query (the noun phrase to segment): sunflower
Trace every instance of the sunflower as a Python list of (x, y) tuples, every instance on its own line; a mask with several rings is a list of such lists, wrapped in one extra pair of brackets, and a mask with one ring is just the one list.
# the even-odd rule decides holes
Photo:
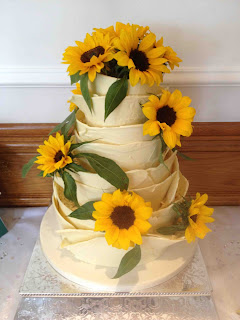
[(69, 140), (65, 145), (64, 142), (64, 136), (57, 133), (55, 138), (51, 135), (50, 134), (49, 139), (44, 141), (44, 145), (40, 145), (38, 150), (37, 150), (41, 155), (36, 158), (38, 159), (34, 162), (41, 165), (37, 167), (37, 168), (43, 171), (43, 177), (44, 177), (48, 174), (49, 174), (66, 166), (67, 164), (72, 163), (72, 159), (68, 154), (71, 144)]
[(140, 245), (142, 244), (142, 235), (147, 233), (151, 226), (147, 219), (151, 218), (152, 212), (151, 204), (148, 202), (144, 202), (144, 199), (135, 193), (131, 192), (117, 190), (112, 194), (104, 193), (102, 196), (102, 200), (93, 204), (96, 211), (93, 212), (93, 216), (96, 220), (95, 225), (95, 231), (106, 231), (105, 236), (108, 245), (112, 245), (114, 247), (127, 250), (130, 246), (134, 246), (134, 243)]
[[(75, 94), (81, 95), (82, 94), (81, 91), (80, 87), (80, 83), (76, 83), (76, 89), (72, 90), (71, 92)], [(68, 100), (67, 102), (70, 103), (69, 110), (71, 112), (76, 109), (78, 109), (77, 105), (72, 102)]]
[(193, 119), (196, 112), (194, 108), (189, 106), (192, 100), (187, 96), (183, 97), (180, 91), (176, 90), (172, 93), (166, 90), (162, 90), (162, 94), (160, 98), (154, 95), (151, 95), (148, 102), (144, 104), (142, 110), (144, 114), (149, 120), (143, 124), (143, 135), (149, 134), (150, 136), (154, 136), (160, 133), (162, 129), (162, 135), (165, 142), (170, 149), (174, 148), (176, 145), (181, 146), (180, 139), (180, 135), (189, 137), (192, 133), (192, 127), (191, 123)]
[(87, 34), (84, 42), (76, 41), (77, 46), (71, 46), (66, 49), (63, 55), (63, 64), (69, 64), (68, 71), (70, 76), (78, 72), (82, 75), (88, 72), (89, 79), (93, 82), (96, 76), (96, 73), (100, 73), (104, 66), (104, 62), (112, 60), (112, 47), (111, 47), (109, 34), (104, 35), (103, 33), (96, 31), (92, 35)]
[[(181, 59), (177, 57), (177, 53), (170, 47), (169, 46), (165, 47), (166, 50), (163, 56), (163, 58), (166, 58), (171, 69), (172, 70), (173, 70), (175, 66), (179, 67), (179, 62), (183, 62), (182, 61)], [(156, 47), (163, 47), (163, 38), (160, 39), (160, 40), (156, 42)]]
[(121, 23), (122, 22), (117, 22), (116, 25), (115, 30), (116, 28), (116, 35), (119, 37), (122, 29), (128, 32), (131, 32), (132, 27), (136, 32), (138, 38), (142, 40), (149, 30), (149, 28), (147, 25), (146, 27), (140, 26), (136, 24), (134, 24), (130, 25), (129, 23), (125, 24)]
[(106, 28), (93, 28), (94, 31), (102, 33), (104, 35), (109, 35), (110, 41), (112, 41), (117, 35), (114, 29), (114, 26), (110, 26)]
[(156, 37), (153, 33), (146, 34), (139, 44), (139, 39), (136, 28), (132, 27), (127, 30), (122, 29), (119, 37), (114, 39), (114, 47), (119, 51), (113, 56), (117, 61), (118, 65), (122, 66), (126, 66), (129, 70), (129, 79), (132, 86), (135, 86), (141, 79), (141, 85), (146, 83), (152, 86), (155, 82), (159, 85), (161, 81), (162, 72), (170, 72), (168, 68), (163, 64), (167, 62), (167, 59), (161, 57), (164, 53), (166, 49), (163, 47), (154, 48)]
[(207, 233), (211, 231), (205, 224), (205, 223), (209, 223), (214, 221), (214, 220), (211, 216), (213, 213), (214, 209), (206, 206), (205, 205), (208, 199), (208, 195), (204, 193), (201, 197), (199, 192), (196, 195), (196, 199), (192, 201), (189, 210), (188, 220), (189, 224), (185, 231), (185, 235), (186, 239), (189, 243), (196, 240), (194, 239), (197, 237), (203, 239)]
[(133, 27), (136, 31), (137, 35), (139, 39), (143, 39), (143, 38), (147, 33), (149, 31), (149, 27), (147, 26), (145, 27), (134, 24), (130, 25), (129, 23), (125, 24), (120, 22), (116, 22), (115, 30), (113, 25), (104, 29), (102, 28), (94, 28), (95, 31), (98, 31), (104, 34), (104, 35), (109, 34), (110, 38), (112, 39), (116, 37), (119, 37), (120, 35), (121, 30), (125, 30), (128, 32)]

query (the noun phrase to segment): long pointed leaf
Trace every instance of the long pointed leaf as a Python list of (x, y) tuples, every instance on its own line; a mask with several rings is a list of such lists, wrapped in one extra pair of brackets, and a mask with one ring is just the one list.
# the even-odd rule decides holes
[(50, 133), (48, 134), (50, 135), (61, 130), (64, 125), (70, 121), (71, 121), (71, 118), (75, 116), (75, 111), (73, 111), (63, 122), (54, 127)]
[(87, 159), (90, 164), (97, 174), (114, 186), (118, 189), (125, 190), (129, 189), (128, 188), (129, 180), (126, 174), (113, 160), (91, 153), (80, 153), (76, 155), (73, 156), (78, 158), (83, 157)]
[(88, 85), (88, 73), (86, 73), (81, 76), (80, 84), (82, 95), (89, 108), (89, 109), (92, 113), (92, 100), (90, 96)]
[(77, 189), (75, 180), (74, 180), (70, 174), (65, 171), (64, 171), (62, 175), (62, 176), (64, 183), (64, 194), (67, 199), (73, 202), (78, 208), (79, 206), (77, 198)]
[(69, 132), (72, 126), (75, 124), (76, 120), (76, 115), (75, 110), (72, 114), (72, 116), (67, 123), (66, 122), (62, 128), (61, 127), (61, 132), (64, 136), (65, 143), (67, 142), (69, 134)]
[(89, 201), (71, 213), (69, 216), (70, 217), (76, 218), (82, 220), (90, 220), (88, 219), (94, 220), (92, 216), (93, 211), (95, 210), (93, 206), (93, 205), (95, 201)]
[(75, 149), (85, 144), (87, 144), (95, 141), (99, 139), (95, 139), (95, 140), (80, 142), (81, 143), (72, 144), (69, 151), (70, 152)]
[(125, 254), (121, 261), (118, 269), (116, 274), (115, 275), (112, 279), (120, 278), (122, 276), (129, 272), (134, 268), (135, 268), (140, 261), (141, 259), (141, 249), (139, 245), (136, 245), (136, 246)]
[(158, 229), (157, 230), (158, 233), (165, 235), (170, 235), (174, 234), (178, 231), (183, 231), (185, 230), (187, 226), (182, 224), (180, 225), (174, 225), (170, 226), (162, 227)]
[(33, 157), (32, 159), (30, 159), (28, 163), (23, 166), (22, 171), (22, 178), (25, 178), (27, 174), (30, 170), (34, 164), (37, 159), (38, 156)]
[(158, 136), (160, 136), (161, 144), (161, 148), (159, 156), (159, 162), (164, 165), (165, 168), (169, 171), (170, 171), (166, 164), (165, 163), (163, 158), (163, 154), (167, 147), (167, 146), (161, 134)]
[(68, 164), (65, 168), (75, 172), (80, 172), (78, 171), (84, 172), (88, 172), (88, 170), (87, 170), (83, 167), (82, 166), (75, 163), (70, 163), (72, 164)]
[(128, 85), (128, 80), (125, 78), (121, 78), (123, 79), (118, 80), (115, 82), (110, 86), (106, 95), (105, 104), (105, 113), (104, 120), (106, 120), (106, 119), (122, 101), (126, 96), (127, 95)]
[(184, 154), (177, 150), (177, 148), (173, 148), (172, 150), (174, 151), (178, 151), (177, 152), (179, 155), (180, 156), (185, 160), (191, 161), (195, 161), (195, 159), (193, 159), (190, 157)]
[(79, 75), (79, 71), (73, 75), (70, 76), (71, 81), (71, 85), (73, 85), (73, 84), (78, 82), (81, 78), (80, 73)]

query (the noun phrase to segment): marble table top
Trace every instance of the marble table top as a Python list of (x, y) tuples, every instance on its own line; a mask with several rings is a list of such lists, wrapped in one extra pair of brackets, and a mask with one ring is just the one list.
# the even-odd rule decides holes
[[(199, 242), (213, 288), (213, 296), (218, 314), (220, 320), (240, 320), (240, 207), (215, 207), (215, 211), (214, 216), (216, 220), (211, 226), (213, 232), (209, 233), (205, 239)], [(13, 320), (18, 304), (21, 298), (18, 293), (26, 269), (36, 240), (38, 236), (40, 223), (43, 215), (46, 210), (45, 206), (40, 208), (0, 208), (0, 215), (8, 228), (9, 232), (0, 239), (0, 320)]]

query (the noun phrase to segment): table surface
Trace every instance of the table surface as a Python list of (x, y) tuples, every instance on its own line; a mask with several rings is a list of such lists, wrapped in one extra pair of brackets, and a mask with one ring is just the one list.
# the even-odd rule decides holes
[[(213, 289), (213, 296), (218, 314), (220, 320), (225, 320), (229, 319), (236, 320), (240, 320), (240, 207), (215, 207), (214, 216), (216, 220), (211, 226), (213, 232), (209, 233), (205, 239), (199, 241), (200, 246), (207, 268), (210, 279)], [(0, 320), (13, 320), (18, 304), (21, 298), (18, 293), (26, 269), (36, 240), (38, 236), (41, 220), (47, 208), (43, 207), (40, 208), (0, 208), (0, 215), (8, 228), (9, 232), (0, 239)]]

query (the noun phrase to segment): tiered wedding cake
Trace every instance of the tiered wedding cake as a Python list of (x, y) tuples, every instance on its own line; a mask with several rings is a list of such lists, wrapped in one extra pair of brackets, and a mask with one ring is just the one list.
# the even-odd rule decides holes
[[(148, 235), (161, 236), (156, 231), (159, 227), (171, 224), (175, 220), (176, 214), (172, 207), (174, 202), (181, 200), (186, 194), (188, 187), (188, 182), (179, 170), (177, 152), (166, 150), (164, 154), (164, 164), (159, 163), (159, 154), (161, 150), (161, 142), (159, 138), (154, 139), (148, 135), (143, 137), (143, 123), (147, 120), (142, 112), (141, 104), (146, 102), (150, 92), (161, 93), (161, 87), (151, 87), (138, 85), (131, 87), (126, 97), (104, 122), (104, 103), (106, 91), (103, 89), (109, 87), (116, 79), (102, 75), (98, 75), (95, 81), (95, 87), (93, 93), (93, 112), (91, 113), (81, 95), (74, 95), (71, 100), (79, 107), (76, 124), (75, 135), (77, 142), (97, 140), (91, 143), (80, 146), (78, 152), (93, 153), (114, 160), (126, 173), (129, 179), (129, 189), (139, 195), (146, 201), (151, 202), (153, 213), (148, 221), (151, 225)], [(62, 229), (58, 231), (62, 238), (62, 246), (72, 252), (76, 258), (93, 264), (117, 267), (126, 252), (106, 245), (104, 233), (94, 231), (95, 221), (91, 220), (80, 220), (68, 216), (77, 208), (65, 198), (63, 193), (64, 183), (62, 178), (55, 175), (54, 180), (54, 186), (53, 201)], [(70, 172), (77, 184), (77, 197), (80, 205), (90, 201), (97, 201), (101, 198), (103, 193), (112, 193), (117, 189), (97, 174), (90, 172)], [(161, 247), (152, 258), (156, 258), (156, 254), (161, 253)], [(100, 255), (96, 256), (96, 248)], [(166, 245), (170, 245), (167, 240)]]
[[(185, 266), (193, 254), (195, 237), (203, 238), (209, 230), (204, 223), (214, 221), (211, 217), (213, 210), (205, 206), (207, 195), (197, 194), (195, 201), (185, 197), (188, 189), (188, 182), (179, 169), (176, 145), (181, 146), (180, 136), (190, 136), (195, 109), (190, 107), (191, 99), (183, 96), (178, 89), (172, 93), (159, 87), (164, 73), (169, 72), (168, 66), (172, 69), (181, 61), (171, 47), (164, 47), (162, 39), (156, 41), (155, 35), (146, 28), (135, 25), (117, 23), (115, 28), (97, 29), (90, 37), (88, 33), (84, 42), (77, 41), (77, 47), (69, 47), (64, 54), (64, 63), (68, 63), (72, 83), (78, 83), (70, 102), (71, 115), (51, 132), (57, 132), (56, 137), (50, 136), (38, 150), (39, 155), (24, 168), (25, 175), (35, 160), (44, 176), (53, 176), (53, 202), (54, 210), (44, 218), (41, 229), (41, 239), (43, 250), (51, 264), (66, 277), (76, 282), (85, 284), (83, 275), (77, 275), (75, 269), (83, 264), (101, 268), (115, 268), (115, 278), (122, 277), (136, 266), (145, 265), (157, 260), (161, 269), (161, 258), (172, 260), (170, 264), (162, 266), (162, 277), (156, 274), (156, 279), (149, 281), (145, 278), (143, 287), (155, 284), (167, 279)], [(49, 249), (50, 238), (53, 234), (59, 246)], [(110, 280), (107, 287), (111, 287), (111, 281), (116, 285), (115, 280)], [(137, 271), (134, 269), (128, 276)]]

